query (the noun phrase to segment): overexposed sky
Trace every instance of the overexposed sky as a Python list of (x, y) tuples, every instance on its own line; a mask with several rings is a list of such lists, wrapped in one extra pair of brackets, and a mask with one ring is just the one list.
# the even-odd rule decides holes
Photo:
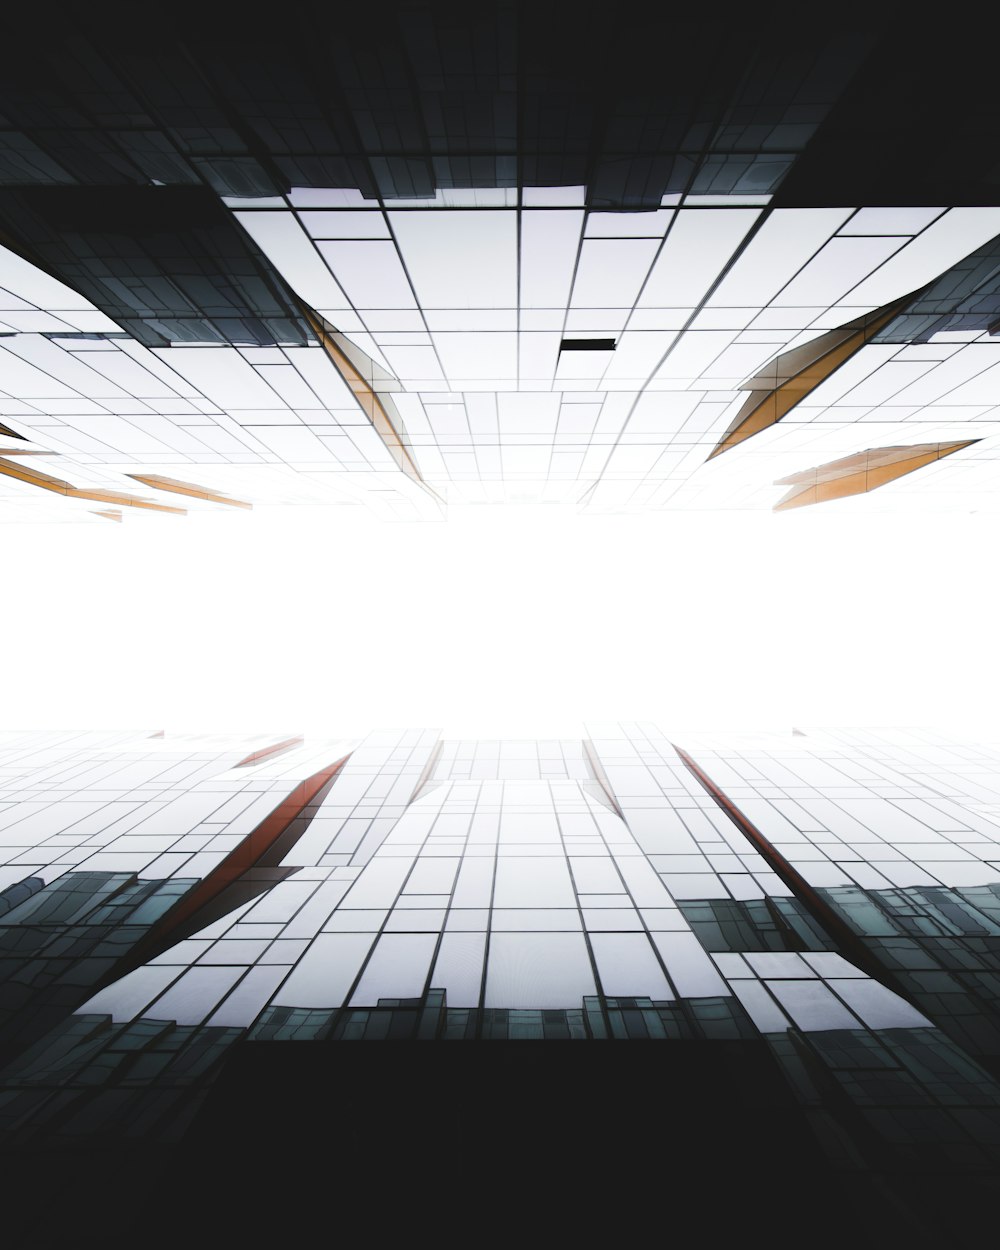
[(835, 725), (933, 725), (973, 730), (996, 725), (1000, 699), (998, 556), (1000, 518), (987, 515), (854, 515), (818, 508), (786, 513), (660, 513), (637, 517), (579, 517), (558, 507), (452, 507), (446, 524), (388, 524), (352, 508), (280, 508), (173, 516), (128, 516), (121, 525), (4, 524), (2, 728), (132, 728), (350, 735), (374, 726), (437, 725), (449, 736), (573, 736), (584, 720), (649, 719), (668, 727)]

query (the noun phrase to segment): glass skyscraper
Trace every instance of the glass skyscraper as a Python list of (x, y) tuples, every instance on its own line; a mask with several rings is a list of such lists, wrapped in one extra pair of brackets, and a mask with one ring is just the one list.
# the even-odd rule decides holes
[[(122, 1245), (168, 1232), (200, 1244), (344, 1237), (351, 1217), (379, 1236), (648, 1237), (964, 1242), (1000, 1200), (1000, 739), (926, 729), (822, 729), (674, 734), (662, 723), (591, 724), (580, 737), (463, 739), (433, 728), (379, 728), (351, 737), (97, 730), (0, 731), (0, 1120), (12, 1245), (70, 1236)], [(449, 505), (553, 504), (587, 515), (838, 508), (844, 516), (996, 510), (1000, 387), (1000, 222), (991, 39), (919, 28), (900, 9), (845, 18), (818, 35), (776, 9), (725, 20), (662, 7), (500, 3), (465, 7), (413, 0), (357, 12), (308, 4), (259, 24), (232, 6), (44, 10), (12, 25), (0, 113), (0, 520), (123, 527), (150, 513), (330, 505), (395, 521), (446, 521)]]

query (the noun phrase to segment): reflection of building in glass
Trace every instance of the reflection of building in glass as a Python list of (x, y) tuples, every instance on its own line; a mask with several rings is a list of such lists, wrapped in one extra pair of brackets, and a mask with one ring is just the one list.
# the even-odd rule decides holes
[[(796, 1182), (829, 1173), (867, 1219), (883, 1200), (902, 1203), (929, 1171), (950, 1179), (923, 1214), (933, 1227), (963, 1187), (992, 1193), (1000, 1096), (1000, 794), (996, 751), (916, 732), (818, 732), (671, 743), (655, 726), (594, 726), (587, 741), (453, 742), (426, 731), (377, 731), (358, 743), (270, 744), (123, 734), (8, 735), (4, 750), (3, 835), (4, 1066), (0, 1104), (7, 1149), (50, 1150), (191, 1147), (237, 1141), (260, 1121), (287, 1133), (312, 1096), (360, 1115), (365, 1097), (390, 1101), (410, 1082), (457, 1082), (499, 1111), (544, 1105), (550, 1081), (583, 1082), (595, 1101), (563, 1092), (561, 1133), (579, 1117), (608, 1132), (616, 1084), (671, 1088), (672, 1111), (701, 1135), (730, 1134), (749, 1115)], [(431, 1051), (364, 1046), (357, 1058), (348, 1043), (428, 1042)], [(741, 1157), (743, 1183), (760, 1183), (759, 1160)]]

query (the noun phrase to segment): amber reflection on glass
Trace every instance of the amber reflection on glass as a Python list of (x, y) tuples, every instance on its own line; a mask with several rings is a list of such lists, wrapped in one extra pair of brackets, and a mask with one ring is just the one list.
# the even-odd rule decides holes
[(950, 443), (939, 443), (871, 449), (779, 479), (776, 484), (794, 487), (774, 507), (775, 512), (868, 492), (979, 441), (974, 439)]
[(779, 421), (804, 398), (852, 357), (913, 300), (913, 294), (907, 296), (826, 333), (806, 344), (781, 354), (739, 388), (752, 391), (724, 436), (710, 455), (710, 459), (735, 446)]
[(211, 489), (155, 474), (128, 474), (131, 478), (153, 488), (167, 492), (186, 495), (208, 501), (245, 509), (252, 509), (251, 503), (230, 497)]
[[(382, 383), (401, 389), (395, 379), (341, 335), (318, 314), (303, 306), (305, 314), (324, 349), (401, 470), (414, 481), (437, 498), (436, 494), (424, 480), (401, 436), (402, 422), (391, 399), (382, 389)], [(371, 382), (366, 378), (365, 373), (370, 374)]]
[(186, 515), (186, 509), (167, 506), (146, 499), (108, 490), (76, 488), (63, 480), (23, 465), (0, 458), (0, 474), (19, 480), (42, 489), (74, 498), (85, 499), (182, 515)]

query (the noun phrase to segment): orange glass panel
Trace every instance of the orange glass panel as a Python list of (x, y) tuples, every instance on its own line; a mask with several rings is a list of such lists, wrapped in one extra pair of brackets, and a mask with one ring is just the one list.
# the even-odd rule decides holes
[[(438, 495), (423, 479), (397, 428), (403, 425), (397, 413), (395, 422), (389, 412), (396, 410), (390, 398), (379, 393), (366, 378), (352, 356), (360, 357), (362, 353), (334, 330), (321, 316), (303, 305), (303, 312), (330, 358), (401, 470), (437, 500)], [(370, 364), (373, 380), (375, 371), (383, 372), (372, 360)]]
[(21, 464), (0, 457), (0, 474), (64, 496), (182, 515), (186, 515), (186, 509), (167, 506), (145, 499), (109, 490), (76, 488), (63, 480)]
[(252, 503), (232, 498), (211, 489), (154, 474), (128, 474), (133, 479), (158, 490), (181, 494), (244, 509), (252, 509)]
[(807, 395), (855, 354), (915, 298), (911, 295), (826, 333), (809, 343), (781, 354), (740, 388), (752, 391), (724, 436), (710, 455), (709, 460), (779, 421)]
[(775, 512), (868, 492), (979, 441), (974, 439), (950, 443), (939, 443), (871, 449), (779, 479), (776, 484), (794, 487), (773, 507)]

